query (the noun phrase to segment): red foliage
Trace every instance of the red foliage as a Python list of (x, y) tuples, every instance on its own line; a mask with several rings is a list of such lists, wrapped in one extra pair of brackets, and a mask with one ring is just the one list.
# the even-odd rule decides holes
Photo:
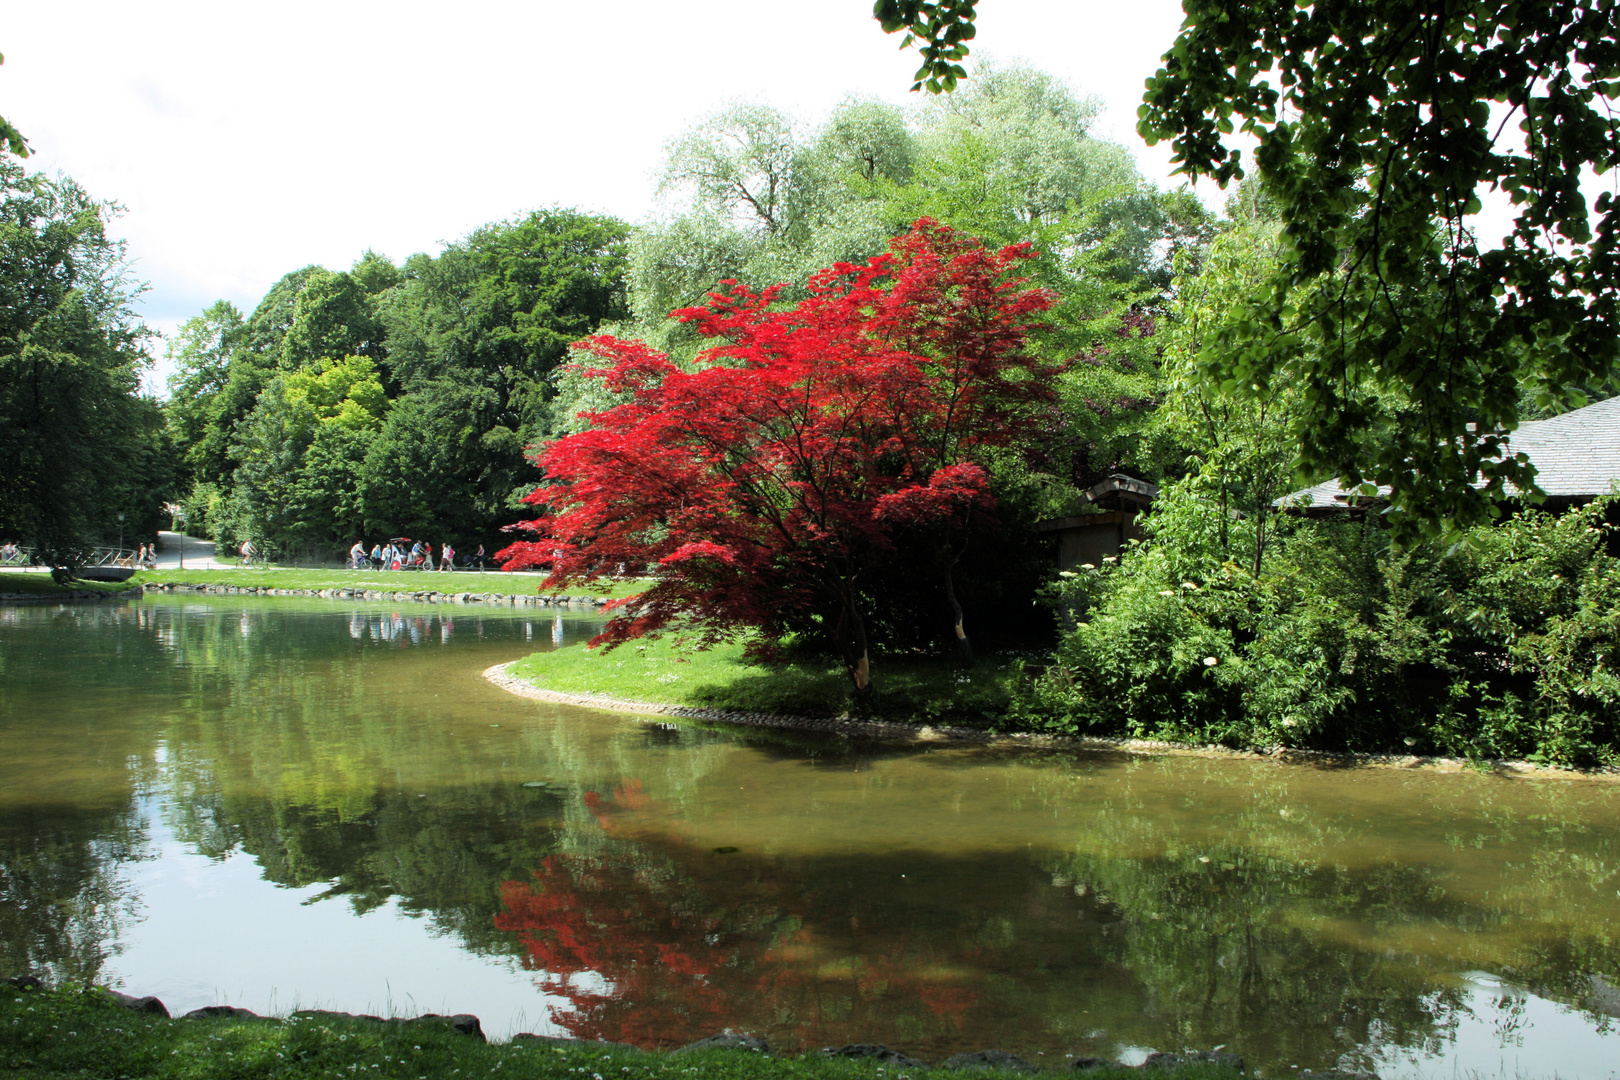
[(864, 689), (865, 624), (859, 596), (861, 575), (896, 553), (897, 536), (910, 525), (958, 521), (971, 509), (993, 508), (983, 454), (1030, 439), (1052, 402), (1051, 377), (1059, 368), (1032, 355), (1028, 336), (1054, 298), (1013, 275), (1031, 252), (1025, 244), (996, 251), (926, 219), (865, 265), (840, 264), (811, 278), (808, 299), (788, 309), (777, 303), (777, 288), (758, 293), (732, 282), (705, 305), (673, 313), (716, 343), (687, 370), (641, 343), (599, 335), (580, 344), (601, 364), (587, 372), (629, 400), (589, 417), (593, 428), (550, 444), (537, 458), (549, 481), (526, 498), (543, 514), (516, 527), (539, 538), (510, 545), (497, 556), (510, 568), (549, 567), (546, 589), (591, 580), (624, 566), (662, 568), (655, 586), (622, 605), (594, 644), (614, 644), (671, 627), (690, 628), (708, 643), (749, 627), (774, 637), (814, 615), (834, 628), (858, 689)]

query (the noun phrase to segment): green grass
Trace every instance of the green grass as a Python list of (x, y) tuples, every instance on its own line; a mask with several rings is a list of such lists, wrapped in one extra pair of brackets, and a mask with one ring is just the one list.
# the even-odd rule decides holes
[(136, 584), (137, 579), (120, 583), (85, 581), (75, 581), (66, 586), (57, 585), (46, 572), (0, 571), (0, 593), (24, 593), (44, 596), (76, 592), (95, 591), (114, 593), (126, 591)]
[[(741, 643), (701, 651), (684, 648), (667, 637), (622, 646), (610, 652), (581, 646), (533, 654), (513, 664), (508, 671), (545, 689), (574, 694), (596, 693), (651, 703), (819, 717), (842, 715), (850, 711), (850, 683), (841, 666), (827, 659), (765, 665), (746, 661)], [(998, 725), (1008, 706), (1009, 691), (1019, 675), (1019, 664), (1011, 657), (993, 656), (968, 669), (944, 659), (904, 657), (874, 660), (872, 671), (876, 693), (865, 714), (876, 718), (918, 723), (951, 723), (982, 727)]]
[[(885, 1080), (986, 1076), (930, 1068), (904, 1070), (874, 1062), (806, 1056), (780, 1057), (730, 1050), (672, 1054), (584, 1045), (561, 1047), (535, 1042), (489, 1044), (435, 1025), (395, 1025), (325, 1016), (254, 1020), (172, 1019), (130, 1012), (96, 990), (66, 990), (25, 993), (0, 984), (0, 1075), (29, 1080), (135, 1077), (157, 1080), (311, 1080), (336, 1077), (369, 1077), (381, 1080), (472, 1080), (475, 1076), (512, 1080), (876, 1080), (880, 1069)], [(1171, 1074), (1187, 1080), (1235, 1080), (1239, 1073), (1219, 1066), (1198, 1063)], [(1087, 1071), (1087, 1080), (1122, 1080), (1137, 1073), (1121, 1067)]]
[[(535, 594), (544, 576), (537, 573), (508, 573), (496, 570), (485, 572), (384, 572), (331, 569), (263, 569), (141, 571), (133, 580), (145, 584), (201, 584), (290, 589), (360, 588), (390, 591), (434, 591), (445, 593)], [(621, 597), (640, 591), (646, 584), (632, 579), (554, 591), (562, 595)]]

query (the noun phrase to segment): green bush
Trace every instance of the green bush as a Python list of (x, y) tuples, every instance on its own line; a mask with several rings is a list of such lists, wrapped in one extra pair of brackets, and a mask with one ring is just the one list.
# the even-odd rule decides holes
[(1494, 527), (1473, 529), (1459, 541), (1396, 550), (1376, 522), (1280, 521), (1256, 575), (1252, 525), (1225, 515), (1184, 486), (1170, 485), (1148, 522), (1149, 537), (1117, 561), (1064, 574), (1048, 596), (1067, 624), (1051, 671), (1019, 693), (1014, 714), (1032, 728), (1227, 744), (1450, 754), (1475, 758), (1517, 757), (1566, 766), (1616, 763), (1620, 693), (1614, 659), (1620, 639), (1620, 562), (1606, 553), (1612, 497), (1557, 517), (1529, 509)]

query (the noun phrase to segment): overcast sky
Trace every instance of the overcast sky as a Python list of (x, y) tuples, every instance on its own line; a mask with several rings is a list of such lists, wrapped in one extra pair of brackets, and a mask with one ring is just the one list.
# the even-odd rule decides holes
[[(456, 4), (388, 0), (31, 3), (0, 0), (0, 111), (31, 140), (33, 167), (70, 174), (96, 196), (128, 207), (118, 224), (141, 278), (151, 283), (142, 311), (153, 326), (166, 331), (221, 297), (249, 312), (276, 278), (309, 263), (345, 270), (368, 246), (397, 261), (416, 251), (433, 251), (484, 223), (554, 204), (604, 212), (637, 222), (651, 213), (655, 174), (665, 142), (732, 100), (769, 103), (814, 123), (850, 93), (904, 102), (918, 60), (871, 20), (871, 0), (764, 0), (733, 6), (626, 0), (611, 5), (547, 0), (469, 0)], [(1002, 61), (1025, 60), (1107, 103), (1097, 132), (1133, 146), (1148, 177), (1171, 187), (1166, 147), (1146, 148), (1133, 132), (1142, 87), (1181, 24), (1177, 0), (984, 0), (975, 50)]]

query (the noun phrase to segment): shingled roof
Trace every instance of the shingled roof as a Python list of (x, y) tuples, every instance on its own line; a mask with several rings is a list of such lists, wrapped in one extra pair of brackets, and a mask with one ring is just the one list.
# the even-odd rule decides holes
[[(1564, 500), (1582, 500), (1609, 493), (1612, 479), (1620, 479), (1620, 395), (1549, 419), (1522, 423), (1508, 438), (1508, 453), (1525, 453), (1537, 469), (1537, 482), (1550, 498)], [(1349, 492), (1335, 480), (1292, 493), (1276, 501), (1277, 506), (1316, 508), (1345, 507), (1363, 497)], [(1387, 497), (1391, 489), (1380, 486), (1378, 496)]]

